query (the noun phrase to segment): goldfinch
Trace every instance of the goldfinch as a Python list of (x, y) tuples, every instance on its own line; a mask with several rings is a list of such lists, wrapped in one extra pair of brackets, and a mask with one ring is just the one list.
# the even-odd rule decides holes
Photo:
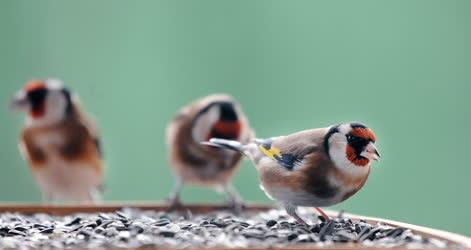
[(99, 193), (103, 183), (104, 173), (104, 167), (98, 131), (94, 123), (81, 108), (77, 97), (70, 92), (59, 80), (48, 79), (46, 80), (35, 80), (28, 83), (13, 99), (10, 106), (12, 110), (26, 112), (27, 116), (20, 140), (20, 151), (30, 164), (31, 169), (46, 202), (69, 201), (84, 203), (96, 202), (100, 200)]
[(167, 131), (167, 142), (169, 146), (170, 162), (177, 177), (177, 185), (170, 199), (172, 209), (181, 206), (180, 193), (184, 185), (201, 185), (224, 191), (228, 194), (231, 206), (238, 211), (242, 208), (243, 203), (237, 191), (233, 188), (231, 181), (240, 166), (241, 154), (216, 148), (207, 147), (199, 143), (213, 138), (218, 138), (239, 141), (247, 144), (253, 137), (253, 131), (250, 127), (247, 119), (240, 106), (233, 97), (223, 94), (214, 94), (195, 101), (187, 106), (182, 108), (168, 126)]
[(331, 206), (346, 200), (363, 187), (370, 173), (371, 160), (379, 160), (380, 156), (375, 146), (376, 137), (372, 130), (360, 123), (343, 123), (332, 127), (307, 130), (289, 135), (264, 139), (258, 139), (246, 144), (239, 142), (225, 139), (213, 138), (203, 144), (241, 152), (249, 158), (255, 165), (260, 175), (261, 187), (269, 197), (281, 203), (289, 215), (295, 218), (299, 223), (306, 224), (304, 220), (297, 215), (296, 210), (297, 206), (315, 207), (326, 219), (330, 219), (319, 207)]

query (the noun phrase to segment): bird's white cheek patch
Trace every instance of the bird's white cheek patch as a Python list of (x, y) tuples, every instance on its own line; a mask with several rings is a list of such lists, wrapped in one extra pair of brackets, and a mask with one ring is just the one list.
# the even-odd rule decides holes
[(346, 152), (347, 144), (346, 140), (343, 135), (337, 134), (332, 136), (329, 140), (329, 153), (332, 160), (337, 168), (346, 173), (354, 176), (363, 175), (367, 173), (369, 164), (365, 166), (360, 167), (355, 165), (349, 160), (348, 160)]
[(333, 134), (329, 140), (329, 154), (332, 159), (336, 164), (340, 165), (344, 165), (348, 160), (346, 157), (346, 152), (347, 142), (342, 134)]
[(192, 135), (194, 140), (198, 142), (206, 141), (209, 138), (205, 138), (209, 135), (211, 129), (215, 122), (219, 121), (220, 112), (219, 107), (215, 105), (215, 106), (211, 107), (207, 112), (201, 115), (196, 120), (192, 129)]
[(65, 113), (67, 105), (67, 101), (63, 94), (57, 89), (52, 89), (49, 93), (46, 98), (45, 109), (45, 114), (39, 118), (28, 117), (27, 122), (27, 126), (32, 127), (36, 127), (45, 126), (57, 123), (61, 121), (65, 118)]

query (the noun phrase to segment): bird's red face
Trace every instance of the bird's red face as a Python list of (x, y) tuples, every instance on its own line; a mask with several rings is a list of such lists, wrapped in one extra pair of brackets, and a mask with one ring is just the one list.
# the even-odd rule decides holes
[(230, 121), (220, 120), (214, 124), (208, 136), (207, 135), (208, 140), (212, 138), (216, 138), (233, 140), (237, 140), (239, 137), (241, 130), (241, 124), (239, 121), (235, 120), (236, 121)]
[(375, 146), (376, 138), (374, 132), (370, 129), (362, 125), (358, 124), (352, 124), (351, 126), (352, 128), (350, 132), (346, 134), (347, 143), (346, 150), (347, 159), (355, 165), (358, 166), (365, 166), (369, 164), (371, 160), (378, 160), (380, 157), (378, 152)]
[(15, 111), (27, 112), (31, 122), (39, 124), (53, 123), (63, 119), (70, 111), (72, 106), (71, 95), (70, 93), (59, 80), (49, 79), (45, 80), (34, 80), (27, 83), (25, 87), (17, 93), (10, 104), (10, 108)]
[(40, 118), (44, 116), (46, 112), (46, 98), (48, 93), (48, 89), (46, 84), (44, 82), (40, 81), (32, 81), (26, 85), (25, 90), (27, 98), (30, 104), (30, 116), (33, 118)]
[(34, 119), (38, 119), (43, 117), (46, 113), (46, 101), (48, 94), (49, 90), (47, 84), (43, 81), (35, 80), (28, 83), (14, 98), (11, 103), (11, 107), (13, 110), (20, 111), (28, 112), (30, 117)]
[(238, 140), (241, 132), (241, 123), (239, 119), (239, 115), (238, 115), (236, 110), (234, 104), (229, 102), (221, 102), (216, 104), (219, 110), (219, 118), (213, 125), (207, 136), (207, 140), (212, 138), (216, 138), (232, 140)]

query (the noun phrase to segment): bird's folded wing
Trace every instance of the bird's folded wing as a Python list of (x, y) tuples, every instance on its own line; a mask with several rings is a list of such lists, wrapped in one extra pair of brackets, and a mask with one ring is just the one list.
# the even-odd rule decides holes
[(313, 130), (308, 130), (285, 136), (267, 139), (257, 139), (256, 142), (260, 150), (263, 154), (289, 170), (292, 170), (296, 167), (302, 167), (305, 156), (312, 153), (319, 151), (323, 141), (326, 129), (315, 129)]
[(82, 124), (81, 125), (85, 127), (86, 131), (88, 132), (88, 136), (92, 139), (95, 145), (97, 151), (100, 158), (103, 158), (103, 151), (99, 129), (94, 118), (90, 116), (86, 116), (84, 115), (80, 120)]
[(92, 116), (83, 111), (80, 100), (79, 100), (78, 96), (74, 95), (72, 99), (73, 104), (75, 108), (73, 115), (74, 116), (74, 120), (84, 127), (87, 133), (87, 137), (90, 137), (93, 141), (95, 145), (97, 151), (100, 158), (103, 158), (103, 150), (101, 142), (100, 133), (100, 131), (97, 124), (96, 119)]

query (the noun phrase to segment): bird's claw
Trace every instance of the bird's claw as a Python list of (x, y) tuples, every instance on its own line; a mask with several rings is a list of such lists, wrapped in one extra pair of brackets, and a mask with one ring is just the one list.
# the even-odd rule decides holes
[(168, 209), (169, 212), (178, 210), (182, 210), (184, 207), (183, 203), (181, 201), (178, 197), (172, 197), (168, 199), (167, 199), (169, 204)]
[(227, 207), (231, 210), (233, 211), (233, 213), (237, 215), (242, 213), (247, 207), (247, 205), (242, 201), (232, 201), (228, 203)]

